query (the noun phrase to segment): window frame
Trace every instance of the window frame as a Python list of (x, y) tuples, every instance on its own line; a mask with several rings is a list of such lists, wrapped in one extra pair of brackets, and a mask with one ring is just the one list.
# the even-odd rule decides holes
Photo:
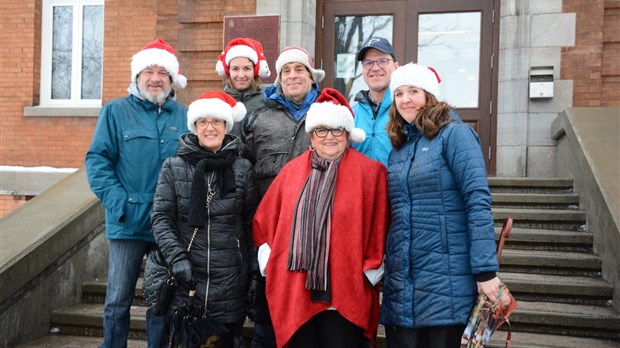
[[(42, 6), (42, 22), (41, 63), (40, 106), (45, 107), (100, 107), (102, 104), (102, 96), (98, 99), (81, 99), (82, 75), (82, 39), (83, 13), (84, 6), (102, 6), (104, 10), (103, 16), (105, 16), (105, 0), (44, 0)], [(53, 11), (55, 6), (69, 6), (73, 7), (72, 39), (72, 60), (71, 83), (71, 99), (52, 99), (52, 89), (51, 82), (52, 78), (53, 16)], [(101, 82), (103, 82), (103, 67), (101, 73)]]

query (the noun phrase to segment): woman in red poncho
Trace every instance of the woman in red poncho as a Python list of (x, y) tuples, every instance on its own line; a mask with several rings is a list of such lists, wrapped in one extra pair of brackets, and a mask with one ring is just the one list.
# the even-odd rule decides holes
[(376, 284), (381, 277), (386, 232), (390, 222), (390, 213), (387, 192), (386, 169), (381, 163), (370, 159), (348, 146), (349, 141), (362, 142), (366, 134), (360, 129), (354, 127), (353, 114), (345, 98), (336, 90), (326, 87), (308, 111), (305, 128), (311, 139), (312, 148), (284, 166), (264, 196), (255, 215), (253, 226), (254, 241), (259, 248), (259, 263), (266, 280), (266, 292), (278, 347), (344, 347), (367, 346), (375, 337), (378, 324), (379, 288)]

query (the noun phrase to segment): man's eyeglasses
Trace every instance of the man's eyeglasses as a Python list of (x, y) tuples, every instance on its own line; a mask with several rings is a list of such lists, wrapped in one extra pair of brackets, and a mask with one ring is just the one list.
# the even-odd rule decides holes
[(364, 60), (362, 61), (362, 65), (365, 69), (369, 70), (373, 67), (376, 62), (378, 66), (382, 68), (386, 67), (391, 59), (389, 58), (381, 58), (377, 60)]
[(316, 128), (315, 127), (314, 132), (319, 138), (325, 138), (328, 134), (330, 131), (334, 137), (339, 137), (343, 135), (345, 131), (345, 129), (341, 128), (330, 128), (332, 129), (326, 128)]
[(214, 128), (222, 128), (225, 123), (225, 121), (221, 119), (212, 119), (202, 118), (198, 120), (197, 119), (196, 124), (197, 126), (204, 127), (208, 126), (209, 122)]

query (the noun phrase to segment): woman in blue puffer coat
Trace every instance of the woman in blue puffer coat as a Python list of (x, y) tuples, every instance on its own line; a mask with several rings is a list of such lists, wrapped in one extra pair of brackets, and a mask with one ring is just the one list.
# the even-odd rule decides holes
[(494, 221), (491, 212), (491, 197), (478, 137), (473, 129), (462, 122), (447, 103), (438, 101), (440, 79), (434, 69), (411, 63), (398, 68), (392, 74), (390, 88), (393, 94), (393, 103), (389, 113), (388, 134), (394, 149), (389, 156), (388, 175), (388, 186), (393, 218), (387, 238), (383, 298), (380, 321), (385, 327), (389, 348), (444, 347), (459, 347), (461, 337), (478, 292), (485, 292), (493, 301), (498, 293), (500, 282), (496, 275), (498, 268), (495, 245)]

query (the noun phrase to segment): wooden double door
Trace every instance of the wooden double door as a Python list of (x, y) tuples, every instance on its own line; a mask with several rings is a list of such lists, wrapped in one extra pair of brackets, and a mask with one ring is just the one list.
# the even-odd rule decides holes
[(373, 1), (351, 0), (317, 0), (317, 37), (316, 60), (327, 73), (321, 87), (335, 87), (351, 100), (360, 89), (367, 89), (362, 76), (362, 67), (355, 59), (355, 55), (367, 38), (379, 36), (389, 39), (393, 44), (399, 64), (414, 62), (436, 68), (442, 79), (440, 86), (441, 98), (453, 105), (461, 118), (478, 132), (488, 171), (491, 175), (495, 173), (496, 122), (497, 106), (497, 75), (499, 12), (499, 0), (454, 0), (448, 1), (426, 0)]

